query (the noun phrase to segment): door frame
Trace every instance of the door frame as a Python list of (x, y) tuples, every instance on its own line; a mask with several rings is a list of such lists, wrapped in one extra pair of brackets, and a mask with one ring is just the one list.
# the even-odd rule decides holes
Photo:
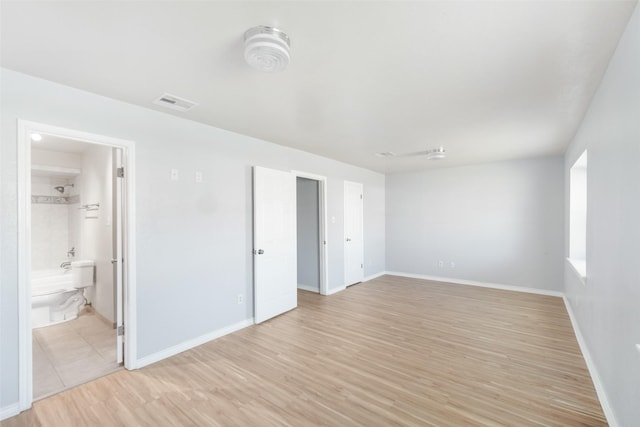
[(310, 173), (294, 170), (290, 171), (297, 177), (313, 180), (318, 182), (319, 205), (319, 239), (320, 243), (319, 248), (320, 286), (320, 295), (329, 295), (328, 282), (328, 245), (327, 222), (327, 177)]
[(33, 401), (33, 379), (31, 309), (31, 286), (30, 282), (31, 260), (31, 146), (30, 134), (35, 133), (55, 136), (87, 143), (109, 146), (122, 149), (123, 161), (125, 168), (123, 227), (124, 227), (123, 240), (123, 308), (127, 326), (124, 338), (124, 368), (135, 369), (136, 353), (136, 271), (135, 178), (135, 143), (132, 141), (30, 121), (18, 119), (17, 152), (17, 168), (18, 232), (18, 325), (19, 331), (18, 340), (19, 362), (19, 411), (31, 408)]

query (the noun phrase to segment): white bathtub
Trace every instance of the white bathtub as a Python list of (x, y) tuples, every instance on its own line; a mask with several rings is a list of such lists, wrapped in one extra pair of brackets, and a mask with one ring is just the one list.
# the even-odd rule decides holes
[(31, 276), (32, 316), (32, 328), (37, 328), (51, 325), (74, 319), (77, 317), (79, 311), (84, 304), (84, 300), (83, 289), (77, 289), (73, 287), (71, 271), (66, 271), (59, 269), (32, 271)]

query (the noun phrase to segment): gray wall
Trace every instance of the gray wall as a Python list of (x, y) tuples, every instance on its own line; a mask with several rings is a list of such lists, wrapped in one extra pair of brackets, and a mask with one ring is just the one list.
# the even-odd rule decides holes
[(297, 274), (299, 287), (309, 290), (315, 290), (319, 292), (320, 279), (319, 254), (319, 218), (318, 181), (297, 177)]
[[(563, 159), (556, 157), (430, 170), (426, 171), (388, 175), (386, 189), (387, 271), (399, 272), (559, 291), (562, 289), (563, 221)], [(442, 259), (444, 266), (438, 266)]]
[[(137, 156), (136, 185), (137, 211), (137, 345), (139, 358), (253, 317), (251, 166), (257, 165), (283, 170), (298, 170), (328, 177), (328, 217), (337, 219), (328, 223), (329, 290), (343, 287), (343, 180), (363, 182), (370, 195), (365, 202), (365, 246), (371, 244), (365, 259), (365, 274), (371, 275), (384, 271), (384, 175), (314, 155), (150, 110), (10, 71), (1, 69), (1, 161), (0, 278), (0, 409), (18, 401), (17, 172), (17, 118), (136, 141)], [(194, 171), (203, 171), (204, 182), (198, 185), (194, 182)], [(170, 181), (171, 168), (180, 169), (180, 181)], [(240, 292), (245, 295), (245, 303), (239, 306), (235, 300)]]
[[(565, 291), (575, 315), (581, 333), (597, 370), (611, 407), (620, 426), (640, 426), (640, 355), (634, 347), (640, 340), (640, 82), (640, 10), (636, 8), (605, 75), (579, 130), (566, 153), (565, 166), (565, 184), (568, 192), (570, 167), (586, 148), (588, 152), (587, 183), (587, 278), (584, 286), (570, 266), (565, 264)], [(568, 225), (565, 229), (566, 243), (565, 254), (568, 255)], [(567, 225), (569, 197), (565, 197)]]

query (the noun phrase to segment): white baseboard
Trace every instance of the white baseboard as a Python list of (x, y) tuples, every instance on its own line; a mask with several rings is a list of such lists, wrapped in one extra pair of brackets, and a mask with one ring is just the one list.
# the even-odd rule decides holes
[(346, 286), (342, 286), (342, 287), (328, 289), (327, 293), (326, 294), (327, 296), (330, 295), (343, 291), (346, 289)]
[(571, 322), (576, 338), (590, 374), (599, 400), (608, 423), (610, 427), (616, 427), (619, 425), (616, 419), (612, 408), (609, 403), (604, 387), (601, 381), (595, 364), (591, 356), (585, 341), (582, 335), (576, 318), (569, 301), (565, 296), (563, 300)]
[(523, 287), (512, 285), (499, 284), (452, 278), (400, 272), (387, 271), (384, 274), (403, 277), (414, 278), (448, 283), (484, 287), (504, 290), (521, 292), (560, 297), (564, 296), (563, 292), (557, 291), (540, 289), (528, 287)]
[(387, 274), (385, 271), (383, 271), (363, 278), (362, 282), (366, 282), (375, 279), (384, 275)]
[(297, 287), (299, 289), (311, 292), (317, 293), (321, 292), (319, 290), (319, 288), (306, 285), (302, 284), (298, 284)]
[(250, 318), (200, 336), (195, 338), (173, 346), (163, 350), (141, 358), (136, 361), (136, 368), (140, 368), (157, 362), (208, 342), (237, 331), (254, 324), (254, 319)]
[(18, 402), (15, 403), (1, 408), (0, 409), (0, 421), (1, 421), (19, 414), (20, 412), (20, 406)]

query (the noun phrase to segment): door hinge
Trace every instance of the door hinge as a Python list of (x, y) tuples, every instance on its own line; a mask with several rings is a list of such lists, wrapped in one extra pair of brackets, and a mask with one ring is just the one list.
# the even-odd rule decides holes
[(120, 167), (116, 169), (118, 179), (119, 178), (124, 178), (124, 167)]
[(361, 268), (363, 268), (363, 264), (361, 264)]
[(123, 336), (124, 334), (125, 328), (124, 330), (124, 325), (121, 325), (117, 327), (117, 336)]

